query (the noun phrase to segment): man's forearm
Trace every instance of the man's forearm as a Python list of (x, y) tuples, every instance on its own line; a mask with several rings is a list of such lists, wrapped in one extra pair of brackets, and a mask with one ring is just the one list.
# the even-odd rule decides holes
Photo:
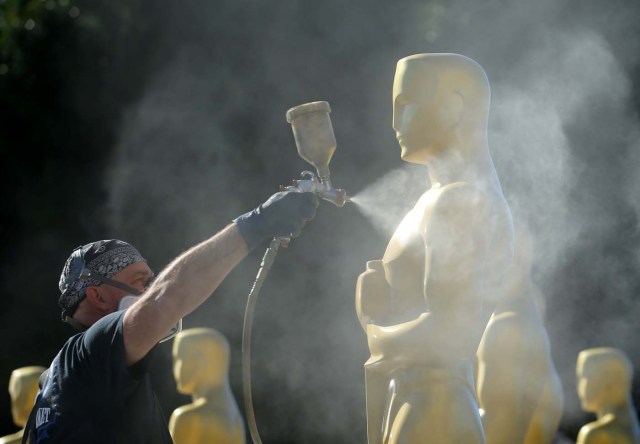
[(192, 311), (209, 297), (233, 268), (247, 255), (248, 251), (246, 244), (235, 224), (231, 224), (214, 236), (182, 253), (161, 272), (146, 296), (153, 299), (155, 303), (166, 306), (172, 314), (168, 327), (179, 319)]
[(247, 255), (249, 250), (271, 237), (286, 236), (296, 236), (308, 220), (314, 218), (319, 198), (312, 193), (300, 193), (293, 191), (275, 193), (265, 202), (253, 210), (235, 219), (233, 223), (211, 238), (193, 247), (179, 256), (161, 272), (156, 281), (145, 293), (127, 312), (124, 317), (124, 338), (128, 364), (130, 365), (145, 356), (148, 352), (178, 320), (188, 314), (205, 301), (234, 267)]
[(178, 320), (192, 311), (205, 301), (229, 273), (248, 253), (247, 246), (236, 225), (231, 224), (211, 238), (191, 248), (179, 256), (162, 271), (154, 283), (134, 306), (129, 309), (124, 319), (124, 336), (128, 363), (132, 364), (145, 356), (148, 352)]

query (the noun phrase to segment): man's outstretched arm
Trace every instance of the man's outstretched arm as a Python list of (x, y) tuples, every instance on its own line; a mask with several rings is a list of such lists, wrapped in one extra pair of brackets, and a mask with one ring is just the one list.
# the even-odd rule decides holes
[(251, 212), (239, 217), (234, 222), (212, 237), (186, 251), (171, 262), (158, 276), (155, 282), (135, 304), (127, 310), (123, 322), (123, 331), (127, 364), (131, 365), (143, 358), (177, 321), (191, 312), (208, 298), (228, 274), (248, 253), (253, 248), (265, 239), (276, 236), (298, 235), (305, 222), (314, 218), (319, 199), (310, 193), (285, 192), (274, 195), (266, 202)]

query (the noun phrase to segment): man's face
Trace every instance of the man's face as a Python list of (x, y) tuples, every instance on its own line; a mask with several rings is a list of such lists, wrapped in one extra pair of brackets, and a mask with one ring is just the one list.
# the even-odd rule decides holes
[[(143, 262), (137, 262), (128, 266), (114, 275), (112, 279), (127, 285), (137, 290), (141, 293), (144, 292), (153, 274), (151, 270), (147, 264)], [(126, 296), (131, 294), (131, 293), (119, 288), (106, 284), (102, 284), (96, 287), (103, 297), (108, 302), (111, 313), (117, 311), (121, 300)]]

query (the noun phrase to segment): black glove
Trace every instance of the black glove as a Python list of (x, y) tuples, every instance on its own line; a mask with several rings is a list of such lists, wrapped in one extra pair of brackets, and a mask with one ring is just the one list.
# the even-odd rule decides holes
[(233, 221), (238, 227), (250, 251), (268, 238), (289, 236), (298, 237), (305, 222), (314, 218), (319, 201), (318, 197), (314, 193), (306, 192), (287, 191), (274, 194), (265, 202), (253, 210), (240, 216)]

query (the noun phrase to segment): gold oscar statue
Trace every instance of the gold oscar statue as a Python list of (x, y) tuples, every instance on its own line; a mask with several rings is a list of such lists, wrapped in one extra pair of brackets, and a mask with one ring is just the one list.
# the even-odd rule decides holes
[(231, 390), (228, 378), (230, 355), (229, 345), (225, 337), (215, 330), (206, 328), (186, 329), (178, 334), (174, 341), (172, 352), (174, 363), (174, 375), (179, 393), (192, 395), (192, 403), (178, 408), (172, 413), (169, 424), (169, 430), (175, 444), (201, 444), (218, 443), (245, 444), (245, 434), (244, 423)]
[(12, 417), (15, 424), (22, 429), (15, 433), (0, 438), (0, 444), (17, 444), (21, 443), (25, 426), (37, 395), (39, 379), (45, 368), (38, 366), (29, 366), (16, 369), (11, 373), (9, 384), (9, 392), (11, 399), (11, 403)]
[(604, 347), (584, 350), (578, 356), (576, 372), (578, 383), (577, 389), (583, 410), (596, 414), (596, 420), (583, 426), (578, 435), (577, 444), (640, 444), (640, 426), (638, 422), (637, 415), (630, 396), (633, 367), (625, 353), (617, 349)]
[(478, 372), (477, 379), (478, 399), (482, 412), (482, 420), (487, 444), (552, 444), (561, 418), (564, 399), (560, 380), (551, 357), (549, 340), (543, 321), (544, 300), (539, 290), (531, 281), (532, 249), (530, 235), (523, 227), (516, 224), (515, 237), (515, 256), (500, 299), (481, 341), (478, 351)]
[(512, 258), (513, 230), (510, 213), (488, 150), (487, 125), (490, 96), (489, 84), (483, 69), (473, 60), (457, 54), (419, 54), (398, 61), (393, 88), (393, 124), (404, 161), (426, 165), (431, 185), (404, 218), (390, 240), (382, 260), (369, 261), (356, 286), (356, 311), (367, 338), (371, 356), (365, 364), (368, 444), (406, 443), (473, 444), (485, 442), (475, 394), (473, 364), (480, 340), (493, 309), (490, 296), (495, 294)]

